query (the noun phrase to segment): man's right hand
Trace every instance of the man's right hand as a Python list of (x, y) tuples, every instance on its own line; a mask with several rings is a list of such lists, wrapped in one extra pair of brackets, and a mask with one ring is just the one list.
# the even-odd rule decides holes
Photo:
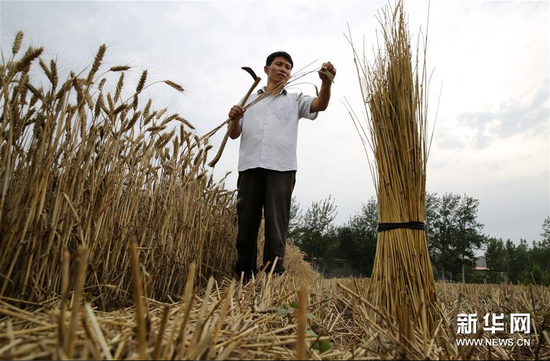
[(245, 111), (244, 107), (243, 107), (239, 105), (234, 105), (231, 109), (228, 115), (230, 119), (237, 120), (241, 119), (243, 116)]
[(231, 109), (228, 115), (231, 120), (228, 125), (229, 131), (229, 135), (231, 139), (235, 139), (239, 137), (241, 133), (241, 128), (240, 123), (238, 120), (242, 118), (244, 114), (245, 110), (242, 106), (238, 105), (234, 105)]

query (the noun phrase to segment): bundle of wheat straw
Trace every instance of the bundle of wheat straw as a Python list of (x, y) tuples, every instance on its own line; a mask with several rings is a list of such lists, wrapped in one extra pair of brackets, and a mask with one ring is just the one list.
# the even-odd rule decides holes
[(384, 8), (379, 15), (385, 49), (379, 49), (373, 66), (363, 59), (359, 59), (354, 47), (355, 59), (363, 98), (367, 113), (367, 131), (362, 127), (353, 113), (352, 116), (364, 143), (370, 142), (374, 157), (376, 169), (373, 176), (377, 191), (380, 227), (389, 226), (387, 230), (379, 229), (377, 250), (372, 277), (370, 293), (374, 303), (394, 317), (405, 335), (410, 335), (414, 325), (425, 333), (433, 329), (437, 315), (435, 285), (428, 251), (426, 234), (422, 227), (425, 217), (426, 170), (428, 147), (426, 120), (427, 104), (427, 81), (425, 59), (419, 68), (418, 54), (413, 69), (410, 41), (402, 4), (398, 3), (394, 9)]

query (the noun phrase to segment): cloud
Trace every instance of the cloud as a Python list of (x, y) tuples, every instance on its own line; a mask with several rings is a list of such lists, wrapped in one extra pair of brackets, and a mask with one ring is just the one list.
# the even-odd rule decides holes
[(548, 80), (546, 80), (543, 85), (538, 88), (533, 97), (525, 102), (528, 104), (522, 105), (523, 99), (503, 103), (497, 111), (489, 111), (467, 112), (461, 113), (458, 118), (460, 124), (468, 126), (476, 131), (476, 136), (474, 142), (474, 146), (481, 149), (488, 147), (494, 141), (498, 138), (509, 138), (515, 135), (538, 135), (542, 132), (548, 132), (548, 115), (549, 111), (548, 104)]

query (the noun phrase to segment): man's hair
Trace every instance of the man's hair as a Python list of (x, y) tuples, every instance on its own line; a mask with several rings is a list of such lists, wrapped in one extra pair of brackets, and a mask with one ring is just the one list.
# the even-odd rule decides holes
[(282, 57), (289, 61), (291, 65), (291, 69), (293, 66), (293, 61), (291, 57), (287, 52), (282, 51), (278, 51), (269, 55), (266, 60), (266, 66), (270, 66), (275, 58), (278, 57)]

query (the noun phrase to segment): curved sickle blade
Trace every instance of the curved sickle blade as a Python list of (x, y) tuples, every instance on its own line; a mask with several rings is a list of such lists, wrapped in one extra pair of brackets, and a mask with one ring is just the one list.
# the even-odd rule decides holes
[(242, 67), (241, 69), (245, 70), (247, 72), (252, 76), (254, 80), (257, 80), (258, 78), (254, 71), (249, 67)]

